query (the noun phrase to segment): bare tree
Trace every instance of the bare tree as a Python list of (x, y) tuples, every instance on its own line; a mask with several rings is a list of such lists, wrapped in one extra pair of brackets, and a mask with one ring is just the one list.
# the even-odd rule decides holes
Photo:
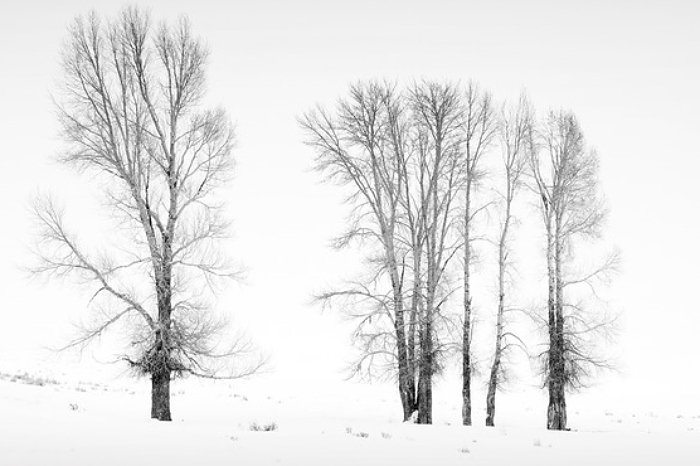
[(496, 392), (505, 378), (504, 358), (511, 348), (524, 346), (522, 340), (511, 331), (506, 329), (507, 317), (516, 309), (509, 305), (506, 295), (510, 281), (509, 277), (513, 266), (510, 256), (511, 250), (510, 246), (513, 226), (516, 220), (513, 211), (514, 201), (523, 184), (523, 177), (528, 161), (528, 151), (531, 146), (529, 139), (532, 133), (533, 112), (526, 96), (522, 94), (516, 106), (502, 112), (500, 134), (504, 180), (503, 189), (498, 191), (502, 213), (497, 244), (498, 252), (498, 306), (496, 316), (496, 330), (494, 355), (490, 371), (486, 403), (486, 426), (493, 426), (495, 421), (496, 399)]
[(574, 239), (582, 237), (595, 238), (599, 236), (606, 211), (598, 192), (598, 158), (596, 152), (587, 148), (577, 119), (571, 112), (560, 111), (549, 113), (538, 132), (538, 148), (532, 152), (531, 165), (536, 190), (541, 200), (540, 206), (547, 238), (548, 310), (547, 314), (548, 344), (543, 354), (545, 379), (549, 394), (547, 429), (562, 430), (567, 429), (566, 390), (580, 386), (591, 369), (608, 366), (605, 358), (596, 357), (584, 343), (591, 343), (586, 337), (599, 334), (609, 328), (611, 320), (594, 321), (586, 312), (583, 301), (574, 302), (575, 296), (570, 288), (577, 284), (592, 284), (594, 280), (605, 278), (617, 265), (617, 254), (613, 253), (602, 266), (573, 279)]
[(484, 91), (475, 82), (470, 82), (467, 87), (464, 100), (464, 136), (461, 166), (464, 203), (463, 212), (463, 317), (462, 340), (462, 424), (472, 425), (471, 406), (471, 378), (473, 370), (472, 355), (473, 314), (471, 282), (471, 270), (473, 259), (474, 228), (475, 218), (485, 206), (474, 206), (474, 194), (478, 184), (483, 176), (482, 163), (483, 156), (489, 149), (497, 133), (498, 123), (490, 94)]
[(455, 238), (457, 196), (460, 188), (460, 168), (463, 134), (462, 122), (464, 107), (458, 87), (449, 83), (426, 82), (413, 86), (410, 95), (410, 103), (419, 143), (417, 152), (419, 209), (424, 237), (421, 248), (424, 252), (425, 269), (423, 311), (420, 317), (420, 350), (418, 390), (418, 423), (432, 424), (432, 378), (437, 368), (437, 335), (435, 327), (441, 316), (442, 309), (451, 293), (446, 276), (449, 264), (458, 251), (458, 243)]
[(362, 349), (356, 370), (381, 368), (381, 373), (392, 372), (397, 375), (405, 421), (418, 409), (417, 422), (430, 424), (432, 409), (432, 379), (447, 345), (441, 343), (436, 328), (444, 329), (449, 323), (442, 310), (451, 292), (446, 276), (447, 266), (458, 250), (455, 229), (455, 208), (460, 179), (460, 158), (462, 126), (461, 98), (456, 86), (428, 82), (414, 85), (407, 93), (399, 93), (393, 84), (370, 82), (352, 86), (349, 100), (340, 100), (335, 117), (319, 108), (307, 114), (299, 122), (308, 134), (306, 142), (317, 152), (316, 168), (329, 178), (351, 188), (350, 202), (353, 208), (350, 230), (337, 241), (341, 247), (356, 239), (362, 239), (364, 247), (370, 251), (370, 271), (363, 279), (347, 287), (322, 294), (320, 299), (341, 301), (346, 313), (359, 321), (354, 339)]
[[(132, 349), (122, 356), (138, 372), (150, 376), (152, 384), (151, 418), (170, 421), (170, 382), (173, 374), (192, 374), (204, 377), (237, 377), (253, 373), (260, 367), (260, 359), (236, 371), (231, 362), (251, 349), (243, 339), (233, 338), (229, 346), (221, 341), (224, 322), (213, 314), (211, 292), (220, 280), (234, 277), (236, 271), (217, 250), (217, 243), (226, 236), (227, 225), (215, 192), (228, 179), (232, 165), (233, 129), (224, 110), (202, 108), (208, 51), (200, 39), (193, 36), (188, 20), (184, 17), (174, 26), (163, 24), (154, 29), (146, 12), (134, 7), (125, 9), (115, 21), (104, 23), (94, 14), (74, 19), (63, 52), (63, 93), (58, 104), (60, 122), (68, 148), (61, 161), (93, 173), (105, 188), (109, 206), (119, 222), (119, 234), (101, 242), (101, 253), (91, 253), (65, 225), (61, 212), (51, 201), (36, 202), (36, 213), (42, 229), (36, 273), (76, 276), (94, 295), (90, 302), (98, 319), (72, 345), (86, 343), (122, 322), (129, 323)], [(116, 246), (108, 255), (107, 251), (111, 243)]]
[[(406, 131), (401, 98), (394, 85), (384, 82), (367, 82), (352, 86), (349, 100), (340, 100), (336, 117), (319, 108), (300, 118), (300, 124), (307, 134), (307, 144), (316, 151), (316, 169), (326, 175), (328, 179), (351, 187), (350, 201), (354, 208), (350, 228), (337, 242), (337, 246), (346, 246), (356, 239), (372, 240), (380, 246), (379, 258), (371, 262), (377, 267), (366, 282), (356, 283), (348, 288), (321, 294), (320, 299), (327, 300), (342, 297), (373, 303), (367, 310), (358, 313), (358, 305), (349, 313), (360, 320), (355, 337), (365, 349), (356, 367), (360, 369), (364, 363), (380, 363), (397, 369), (399, 389), (405, 420), (409, 419), (415, 409), (415, 391), (411, 369), (413, 365), (407, 345), (404, 284), (406, 248), (400, 240), (402, 196), (404, 192)], [(380, 313), (391, 322), (392, 332), (378, 331), (376, 318)], [(390, 292), (384, 292), (382, 279), (388, 279)], [(367, 329), (374, 318), (375, 327), (371, 330)]]

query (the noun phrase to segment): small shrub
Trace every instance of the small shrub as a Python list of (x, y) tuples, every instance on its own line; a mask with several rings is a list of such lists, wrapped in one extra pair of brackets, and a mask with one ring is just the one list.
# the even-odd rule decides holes
[(276, 431), (278, 428), (277, 424), (273, 422), (272, 423), (260, 425), (255, 422), (250, 425), (250, 430), (253, 431), (268, 432), (272, 431)]
[(362, 438), (368, 438), (369, 436), (370, 435), (366, 432), (358, 432), (352, 435)]
[(535, 439), (533, 443), (534, 446), (536, 447), (540, 447), (541, 445), (541, 441), (539, 439)]
[(390, 439), (392, 438), (391, 434), (384, 432), (381, 433), (382, 438), (386, 439)]
[(461, 448), (459, 451), (464, 454), (470, 454), (470, 450), (468, 448), (464, 447), (465, 448)]
[(45, 377), (35, 376), (25, 372), (17, 374), (12, 375), (6, 374), (0, 374), (0, 378), (16, 383), (22, 383), (30, 385), (40, 386), (51, 385), (59, 385), (59, 382), (53, 379)]

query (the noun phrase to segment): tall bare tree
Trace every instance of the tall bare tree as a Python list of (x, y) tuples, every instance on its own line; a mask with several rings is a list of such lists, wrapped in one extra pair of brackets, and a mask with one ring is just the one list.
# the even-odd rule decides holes
[(472, 425), (471, 376), (473, 371), (472, 354), (473, 315), (471, 281), (471, 272), (475, 236), (474, 231), (475, 218), (485, 206), (475, 206), (474, 195), (479, 182), (483, 176), (482, 162), (483, 156), (491, 146), (498, 131), (498, 122), (490, 94), (482, 89), (475, 82), (470, 82), (467, 86), (464, 99), (464, 129), (462, 159), (460, 163), (461, 181), (464, 199), (462, 232), (463, 238), (463, 309), (462, 347), (462, 424)]
[[(404, 109), (401, 98), (394, 85), (384, 82), (366, 82), (352, 86), (349, 99), (339, 101), (336, 117), (320, 108), (308, 113), (300, 119), (300, 124), (307, 134), (307, 144), (316, 151), (316, 168), (331, 180), (351, 187), (350, 202), (354, 208), (350, 229), (336, 242), (340, 246), (345, 246), (355, 239), (373, 240), (380, 245), (379, 258), (373, 263), (377, 266), (368, 280), (354, 284), (349, 288), (325, 293), (319, 297), (325, 301), (343, 297), (368, 302), (372, 304), (367, 310), (358, 313), (359, 306), (352, 306), (351, 314), (361, 320), (355, 336), (364, 348), (357, 369), (365, 362), (376, 363), (381, 360), (383, 364), (397, 369), (399, 389), (405, 420), (409, 419), (416, 408), (414, 378), (410, 371), (413, 364), (408, 348), (407, 326), (404, 307), (405, 297), (404, 284), (406, 248), (400, 239), (405, 173), (406, 142)], [(377, 331), (377, 318), (380, 314), (389, 319), (393, 332)], [(382, 289), (382, 278), (388, 278), (390, 289), (388, 297)], [(366, 328), (374, 318), (375, 327), (371, 331)]]
[(593, 280), (602, 278), (615, 268), (618, 254), (614, 253), (593, 271), (576, 277), (572, 267), (575, 259), (574, 240), (581, 237), (595, 238), (599, 236), (606, 211), (598, 192), (598, 157), (596, 152), (588, 148), (576, 117), (571, 112), (553, 111), (547, 115), (538, 132), (538, 147), (531, 154), (531, 166), (537, 192), (541, 200), (540, 206), (547, 239), (548, 302), (547, 309), (548, 344), (544, 354), (544, 375), (549, 394), (547, 429), (562, 430), (567, 429), (566, 389), (579, 387), (592, 368), (608, 366), (605, 358), (596, 357), (584, 344), (591, 343), (585, 337), (609, 328), (610, 320), (594, 321), (586, 312), (581, 302), (574, 301), (575, 295), (569, 289), (572, 285), (585, 283), (590, 285)]
[(460, 168), (463, 134), (462, 122), (464, 109), (459, 87), (453, 84), (428, 81), (414, 86), (410, 93), (410, 102), (419, 142), (417, 153), (421, 219), (423, 223), (424, 244), (421, 248), (424, 252), (425, 269), (423, 311), (420, 317), (420, 349), (418, 393), (418, 422), (428, 424), (432, 422), (432, 378), (437, 366), (437, 340), (436, 325), (440, 319), (441, 312), (451, 291), (447, 283), (448, 266), (458, 251), (455, 231), (458, 217), (455, 211), (460, 184)]
[[(52, 201), (37, 202), (36, 212), (42, 228), (37, 272), (52, 275), (73, 275), (94, 293), (91, 304), (95, 311), (95, 322), (73, 344), (83, 344), (124, 322), (131, 331), (131, 348), (123, 356), (136, 370), (151, 377), (152, 393), (151, 417), (170, 421), (170, 382), (173, 374), (187, 373), (205, 377), (235, 377), (253, 373), (259, 368), (259, 360), (236, 371), (230, 360), (250, 349), (243, 340), (223, 336), (224, 322), (214, 314), (210, 292), (220, 279), (232, 278), (236, 271), (218, 251), (217, 243), (226, 236), (227, 225), (215, 192), (230, 177), (234, 132), (224, 109), (203, 108), (207, 49), (201, 40), (193, 36), (188, 20), (184, 17), (175, 25), (152, 26), (147, 13), (133, 6), (124, 10), (115, 21), (103, 22), (94, 14), (74, 19), (63, 52), (63, 90), (58, 104), (59, 118), (68, 149), (60, 160), (94, 174), (105, 188), (110, 208), (122, 227), (110, 242), (101, 240), (100, 253), (90, 252), (66, 226), (61, 212)], [(116, 247), (107, 253), (111, 243)]]
[(508, 305), (507, 294), (510, 274), (513, 266), (510, 258), (512, 229), (516, 219), (513, 212), (515, 198), (523, 183), (523, 176), (527, 167), (529, 151), (531, 144), (529, 140), (532, 134), (533, 112), (525, 95), (521, 95), (517, 106), (502, 110), (500, 136), (504, 182), (502, 189), (497, 192), (500, 198), (501, 219), (497, 244), (498, 252), (498, 305), (496, 315), (496, 329), (494, 353), (490, 371), (486, 403), (486, 426), (493, 426), (495, 421), (496, 401), (496, 393), (505, 376), (504, 358), (511, 348), (524, 345), (522, 340), (511, 331), (506, 329), (507, 317), (516, 309)]

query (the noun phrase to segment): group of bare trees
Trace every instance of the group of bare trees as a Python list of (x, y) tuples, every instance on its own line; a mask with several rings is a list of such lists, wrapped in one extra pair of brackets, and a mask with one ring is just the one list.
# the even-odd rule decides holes
[[(299, 118), (319, 172), (346, 187), (352, 212), (348, 230), (336, 241), (339, 248), (358, 243), (367, 253), (367, 271), (355, 281), (317, 297), (327, 305), (340, 304), (357, 322), (354, 338), (362, 353), (353, 369), (359, 374), (396, 376), (404, 419), (431, 424), (433, 379), (456, 348), (462, 358), (462, 422), (472, 424), (473, 269), (474, 243), (481, 236), (479, 214), (496, 209), (500, 221), (496, 240), (498, 284), (494, 349), (489, 372), (486, 425), (494, 425), (496, 391), (501, 385), (510, 350), (525, 343), (508, 324), (515, 307), (509, 294), (514, 263), (511, 259), (516, 196), (528, 191), (536, 193), (545, 228), (548, 283), (548, 338), (543, 357), (543, 372), (549, 392), (548, 428), (566, 429), (565, 388), (580, 386), (589, 371), (606, 363), (590, 351), (593, 334), (606, 327), (606, 321), (594, 322), (585, 311), (585, 298), (571, 289), (601, 279), (614, 266), (615, 257), (577, 278), (572, 271), (575, 238), (597, 236), (604, 212), (597, 193), (597, 156), (587, 147), (575, 117), (567, 112), (552, 112), (539, 123), (525, 96), (515, 105), (498, 108), (489, 94), (473, 82), (465, 86), (425, 80), (402, 89), (389, 82), (371, 81), (355, 84), (332, 112), (318, 107)], [(256, 372), (263, 362), (257, 358), (240, 367), (250, 349), (242, 338), (226, 337), (224, 321), (213, 312), (212, 290), (218, 282), (235, 276), (235, 270), (216, 247), (228, 228), (216, 192), (229, 179), (234, 133), (224, 110), (203, 108), (207, 51), (201, 40), (192, 35), (188, 21), (154, 27), (142, 9), (127, 7), (115, 21), (103, 22), (94, 14), (74, 20), (63, 53), (63, 85), (57, 107), (64, 138), (69, 146), (61, 161), (91, 173), (102, 184), (119, 232), (101, 243), (97, 254), (67, 228), (62, 212), (49, 197), (35, 203), (41, 231), (36, 274), (73, 277), (90, 290), (94, 319), (70, 346), (83, 345), (122, 325), (131, 339), (123, 359), (152, 382), (152, 418), (170, 420), (170, 382), (173, 375), (186, 373), (204, 377), (238, 377)], [(492, 154), (501, 154), (495, 201), (479, 197)]]
[(355, 337), (364, 351), (355, 368), (358, 372), (380, 369), (397, 373), (400, 396), (406, 421), (416, 412), (418, 423), (430, 423), (432, 414), (432, 376), (439, 368), (442, 349), (438, 327), (448, 324), (442, 317), (443, 306), (450, 291), (446, 281), (446, 268), (455, 253), (455, 213), (458, 208), (458, 187), (465, 179), (459, 171), (462, 115), (461, 98), (456, 88), (432, 83), (415, 87), (404, 94), (388, 83), (372, 82), (352, 86), (349, 98), (341, 101), (333, 115), (318, 107), (300, 120), (317, 155), (316, 165), (328, 178), (349, 186), (353, 212), (349, 228), (337, 245), (344, 246), (356, 240), (376, 247), (366, 276), (345, 288), (323, 294), (320, 299), (324, 301), (343, 300), (347, 310), (360, 320)]
[[(598, 279), (615, 265), (612, 257), (601, 268), (579, 279), (567, 280), (567, 263), (574, 263), (573, 241), (577, 235), (593, 236), (598, 232), (605, 213), (597, 192), (597, 156), (587, 148), (575, 117), (569, 112), (552, 112), (540, 123), (525, 95), (515, 104), (498, 108), (489, 94), (473, 82), (465, 86), (427, 80), (401, 89), (395, 83), (372, 81), (353, 85), (347, 98), (341, 99), (333, 112), (317, 107), (299, 119), (309, 145), (316, 154), (315, 166), (327, 179), (345, 186), (352, 212), (348, 230), (336, 243), (341, 248), (354, 242), (368, 254), (365, 274), (347, 285), (321, 294), (318, 299), (328, 305), (338, 305), (357, 322), (355, 340), (361, 351), (354, 370), (360, 374), (396, 376), (405, 421), (414, 417), (417, 423), (432, 423), (432, 378), (442, 369), (452, 348), (459, 347), (462, 361), (463, 425), (472, 425), (471, 401), (473, 327), (472, 288), (474, 240), (480, 236), (478, 215), (487, 210), (496, 211), (500, 220), (497, 237), (497, 305), (495, 311), (495, 341), (488, 381), (486, 425), (495, 425), (496, 392), (502, 384), (510, 350), (526, 345), (509, 324), (512, 312), (524, 309), (509, 296), (515, 267), (511, 259), (516, 197), (526, 193), (538, 193), (547, 238), (548, 310), (548, 336), (542, 367), (550, 397), (547, 426), (552, 429), (566, 429), (565, 388), (576, 386), (592, 367), (601, 367), (604, 362), (589, 351), (590, 334), (606, 326), (594, 324), (585, 313), (583, 300), (574, 305), (566, 286)], [(490, 176), (497, 199), (477, 201), (491, 157), (500, 153), (499, 176)], [(456, 320), (454, 295), (462, 289), (462, 311)]]

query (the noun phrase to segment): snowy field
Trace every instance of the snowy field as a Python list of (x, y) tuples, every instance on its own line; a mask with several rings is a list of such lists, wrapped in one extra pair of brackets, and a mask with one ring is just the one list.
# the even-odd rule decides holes
[(476, 427), (461, 427), (458, 385), (444, 382), (435, 389), (434, 426), (425, 426), (401, 423), (399, 402), (390, 386), (340, 383), (309, 391), (275, 383), (264, 377), (248, 381), (216, 382), (187, 379), (175, 381), (172, 387), (173, 423), (150, 421), (148, 381), (119, 377), (108, 384), (37, 376), (18, 372), (0, 374), (0, 465), (72, 466), (157, 464), (178, 465), (596, 465), (700, 465), (700, 412), (684, 413), (629, 409), (609, 399), (593, 405), (584, 395), (569, 399), (569, 419), (572, 432), (548, 432), (544, 427), (545, 394), (533, 389), (499, 394), (496, 428), (483, 428), (483, 408), (477, 401), (474, 412)]

